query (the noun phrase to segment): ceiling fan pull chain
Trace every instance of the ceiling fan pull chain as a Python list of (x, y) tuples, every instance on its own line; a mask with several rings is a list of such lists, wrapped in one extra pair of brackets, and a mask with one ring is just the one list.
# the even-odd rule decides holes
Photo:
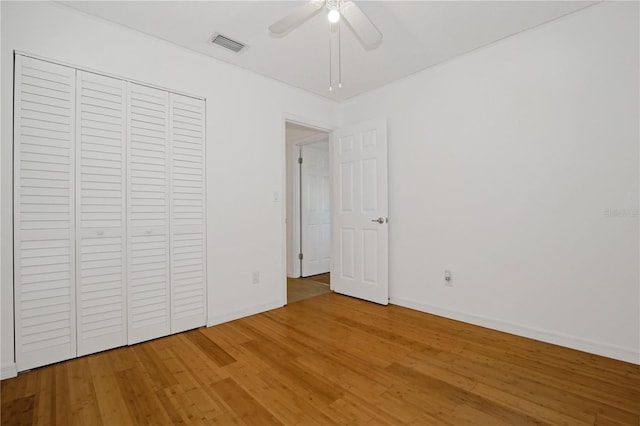
[(338, 23), (338, 58), (339, 76), (338, 88), (342, 88), (342, 84), (341, 71), (342, 71), (341, 64), (341, 25), (342, 24)]
[(329, 91), (333, 91), (332, 84), (332, 38), (331, 34), (332, 26), (330, 22), (329, 24)]

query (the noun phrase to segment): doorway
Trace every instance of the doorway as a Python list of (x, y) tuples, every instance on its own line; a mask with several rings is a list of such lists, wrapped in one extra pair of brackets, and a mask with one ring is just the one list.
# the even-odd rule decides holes
[(330, 250), (330, 198), (329, 131), (292, 121), (286, 121), (285, 126), (286, 154), (286, 189), (287, 193), (286, 218), (287, 234), (286, 238), (287, 278), (287, 299), (289, 303), (329, 292)]
[[(383, 118), (351, 124), (332, 131), (327, 127), (308, 125), (294, 119), (285, 118), (283, 132), (285, 138), (286, 166), (286, 202), (284, 206), (287, 232), (283, 249), (284, 264), (287, 276), (298, 277), (302, 274), (301, 258), (305, 255), (299, 256), (302, 245), (298, 237), (302, 223), (298, 218), (300, 212), (294, 199), (300, 196), (301, 185), (294, 178), (297, 167), (296, 146), (318, 142), (323, 138), (330, 139), (329, 149), (330, 157), (330, 193), (335, 201), (330, 207), (331, 248), (330, 261), (330, 291), (385, 305), (389, 304), (389, 241), (387, 149), (387, 119)], [(287, 301), (287, 285), (283, 289), (283, 301)]]

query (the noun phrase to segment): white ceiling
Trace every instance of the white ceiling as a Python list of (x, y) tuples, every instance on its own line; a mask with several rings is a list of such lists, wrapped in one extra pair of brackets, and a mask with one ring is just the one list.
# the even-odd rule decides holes
[[(374, 49), (365, 50), (346, 26), (342, 26), (342, 89), (337, 88), (337, 61), (334, 60), (334, 90), (329, 92), (329, 31), (325, 12), (319, 13), (283, 37), (275, 37), (268, 32), (268, 26), (305, 2), (289, 1), (67, 1), (65, 5), (159, 38), (337, 101), (341, 101), (373, 89), (501, 39), (586, 7), (597, 2), (571, 1), (362, 1), (356, 2), (383, 34), (383, 42)], [(236, 54), (209, 43), (211, 35), (217, 32), (248, 45), (248, 49)]]

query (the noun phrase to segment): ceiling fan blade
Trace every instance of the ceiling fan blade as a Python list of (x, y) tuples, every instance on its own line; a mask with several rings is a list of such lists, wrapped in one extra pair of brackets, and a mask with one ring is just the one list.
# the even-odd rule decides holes
[(307, 3), (299, 6), (291, 13), (273, 24), (269, 28), (270, 33), (278, 35), (286, 33), (292, 29), (298, 26), (315, 14), (324, 6), (324, 0), (312, 0)]
[(382, 34), (356, 4), (350, 1), (345, 3), (339, 11), (345, 20), (349, 24), (353, 31), (365, 47), (372, 47), (378, 44), (382, 41)]

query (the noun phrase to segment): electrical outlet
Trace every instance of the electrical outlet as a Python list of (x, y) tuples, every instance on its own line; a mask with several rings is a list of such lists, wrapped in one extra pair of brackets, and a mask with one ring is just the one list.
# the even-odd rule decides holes
[(252, 274), (252, 284), (255, 285), (259, 284), (260, 282), (260, 273), (257, 271), (253, 271)]
[(445, 270), (444, 275), (444, 280), (445, 278), (444, 284), (451, 287), (453, 286), (451, 270)]

